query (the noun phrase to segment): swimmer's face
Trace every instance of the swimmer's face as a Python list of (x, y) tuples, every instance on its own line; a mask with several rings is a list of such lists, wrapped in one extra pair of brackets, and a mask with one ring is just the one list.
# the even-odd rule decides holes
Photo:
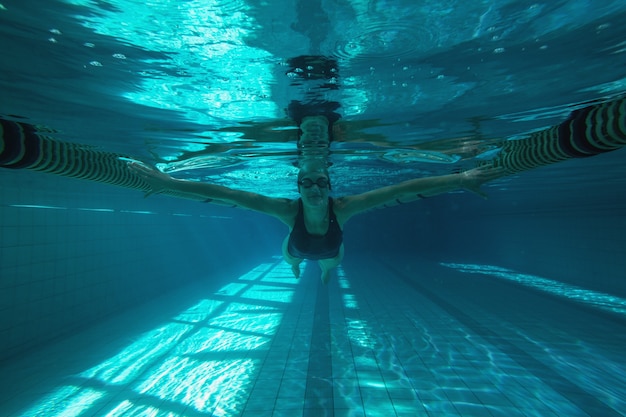
[(305, 172), (301, 175), (298, 181), (298, 190), (303, 201), (311, 205), (318, 205), (326, 202), (327, 201), (330, 188), (330, 183), (328, 175), (322, 171)]

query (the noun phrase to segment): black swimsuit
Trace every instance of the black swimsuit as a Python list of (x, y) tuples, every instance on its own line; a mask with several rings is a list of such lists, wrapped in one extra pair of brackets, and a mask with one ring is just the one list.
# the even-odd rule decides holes
[(326, 235), (315, 235), (308, 232), (305, 226), (302, 199), (299, 200), (299, 207), (294, 226), (290, 234), (287, 247), (288, 253), (294, 257), (304, 259), (314, 260), (334, 258), (339, 254), (342, 242), (342, 231), (337, 221), (333, 208), (333, 200), (329, 197), (329, 225)]

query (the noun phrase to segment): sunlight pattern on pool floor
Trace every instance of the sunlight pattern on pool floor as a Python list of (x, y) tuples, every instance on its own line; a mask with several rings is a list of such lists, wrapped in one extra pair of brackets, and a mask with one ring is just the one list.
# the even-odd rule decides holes
[(480, 274), (499, 278), (514, 282), (534, 289), (602, 310), (621, 315), (626, 315), (626, 299), (612, 295), (575, 286), (570, 284), (534, 275), (517, 272), (506, 268), (490, 265), (467, 264), (453, 263), (441, 263), (441, 265), (463, 272), (473, 274)]
[[(91, 336), (79, 336), (54, 351), (43, 351), (39, 359), (30, 357), (14, 364), (15, 369), (2, 369), (2, 375), (17, 375), (3, 391), (14, 396), (11, 417), (41, 415), (52, 416), (285, 417), (440, 417), (461, 416), (492, 417), (621, 416), (626, 409), (626, 368), (621, 351), (624, 341), (611, 321), (602, 321), (582, 309), (573, 324), (551, 322), (539, 312), (524, 310), (504, 314), (494, 306), (477, 303), (473, 297), (453, 298), (438, 280), (442, 279), (455, 287), (466, 278), (438, 264), (415, 264), (414, 274), (379, 261), (344, 263), (328, 286), (319, 282), (317, 264), (305, 264), (302, 278), (295, 281), (287, 264), (276, 259), (258, 266), (208, 295), (194, 287), (186, 291), (159, 325), (147, 327), (147, 320), (164, 308), (157, 301), (141, 314), (130, 313), (117, 320), (112, 328), (95, 329)], [(107, 348), (106, 353), (93, 353), (106, 338), (118, 338), (117, 349)], [(146, 330), (118, 335), (136, 321), (144, 321)], [(7, 410), (7, 403), (0, 402), (0, 410)], [(591, 331), (579, 332), (588, 325)]]
[(157, 415), (204, 415), (229, 416), (241, 410), (254, 383), (254, 377), (268, 352), (273, 336), (281, 321), (285, 305), (291, 302), (294, 286), (286, 272), (275, 263), (260, 265), (208, 298), (202, 300), (173, 318), (170, 322), (143, 334), (115, 356), (87, 370), (69, 378), (70, 383), (55, 390), (22, 415), (42, 415), (54, 409), (53, 415), (76, 415), (95, 412), (106, 417)]

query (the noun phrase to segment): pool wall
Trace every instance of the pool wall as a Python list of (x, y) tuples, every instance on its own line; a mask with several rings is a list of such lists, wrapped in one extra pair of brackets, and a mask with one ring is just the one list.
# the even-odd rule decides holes
[[(466, 263), (496, 266), (626, 298), (626, 198), (621, 181), (623, 168), (616, 168), (616, 172), (599, 174), (603, 167), (624, 157), (623, 151), (610, 155), (536, 170), (511, 179), (507, 184), (484, 188), (490, 197), (486, 200), (469, 193), (454, 193), (388, 209), (384, 212), (374, 211), (363, 215), (350, 224), (346, 239), (346, 256), (398, 254), (403, 257), (428, 259), (433, 262)], [(594, 183), (588, 180), (598, 174), (598, 181)]]
[(100, 319), (119, 312), (193, 280), (224, 279), (224, 270), (278, 253), (282, 236), (288, 230), (277, 221), (273, 222), (251, 212), (159, 196), (143, 199), (140, 193), (99, 184), (27, 172), (0, 170), (2, 189), (0, 196), (0, 361), (83, 328)]

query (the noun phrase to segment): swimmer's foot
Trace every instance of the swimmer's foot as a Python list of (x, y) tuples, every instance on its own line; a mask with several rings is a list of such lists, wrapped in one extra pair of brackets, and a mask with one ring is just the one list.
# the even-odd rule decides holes
[(330, 279), (330, 270), (322, 270), (321, 279), (323, 283), (324, 284), (328, 284), (328, 283)]
[(295, 278), (298, 279), (299, 279), (300, 275), (300, 267), (298, 262), (297, 264), (290, 265)]

